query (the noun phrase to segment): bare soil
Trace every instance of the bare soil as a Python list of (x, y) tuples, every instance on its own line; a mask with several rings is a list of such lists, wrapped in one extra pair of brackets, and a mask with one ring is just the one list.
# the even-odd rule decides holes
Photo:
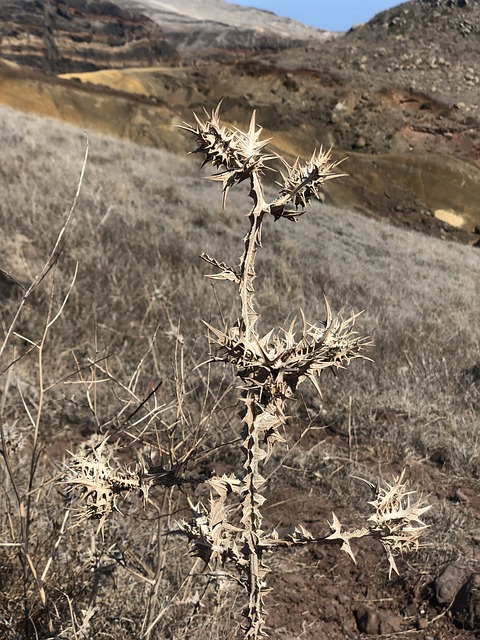
[[(276, 555), (268, 581), (272, 588), (271, 600), (267, 604), (269, 625), (275, 638), (298, 638), (326, 640), (366, 637), (398, 638), (411, 637), (417, 640), (446, 640), (457, 639), (474, 640), (480, 628), (478, 592), (468, 602), (454, 592), (457, 600), (445, 604), (437, 602), (436, 587), (441, 570), (429, 573), (428, 548), (417, 558), (407, 558), (398, 562), (400, 573), (389, 578), (384, 555), (379, 545), (372, 541), (367, 541), (356, 548), (357, 565), (336, 547), (310, 546), (301, 550), (288, 550)], [(339, 505), (339, 494), (330, 499), (314, 487), (285, 485), (272, 487), (266, 510), (268, 525), (282, 531), (290, 531), (301, 521), (314, 535), (323, 536), (329, 533), (327, 522), (332, 520), (332, 510), (341, 521), (354, 522), (358, 518), (348, 490), (348, 483), (359, 483), (354, 478), (343, 479), (346, 490), (344, 503)], [(427, 494), (456, 505), (466, 518), (477, 522), (480, 515), (480, 498), (477, 481), (450, 478), (446, 481), (440, 465), (430, 460), (408, 465), (408, 475), (414, 485)], [(459, 540), (459, 565), (464, 569), (462, 584), (471, 576), (477, 575), (480, 559), (478, 540), (467, 531)], [(301, 447), (307, 450), (320, 445), (348, 457), (348, 438), (324, 431), (314, 431), (302, 440)], [(403, 467), (401, 460), (390, 465), (390, 473), (399, 475)], [(372, 455), (365, 463), (374, 467), (379, 463)], [(367, 450), (360, 453), (368, 457)]]

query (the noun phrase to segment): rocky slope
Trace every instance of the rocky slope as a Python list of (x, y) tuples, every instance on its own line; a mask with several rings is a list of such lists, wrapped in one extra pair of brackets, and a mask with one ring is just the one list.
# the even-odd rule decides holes
[(179, 59), (174, 47), (166, 39), (160, 27), (142, 13), (130, 11), (110, 2), (99, 2), (91, 3), (84, 0), (31, 2), (27, 0), (0, 2), (0, 55), (6, 59), (25, 65), (50, 72), (84, 71), (107, 67), (126, 67), (134, 65), (158, 64)]
[(356, 83), (365, 90), (377, 90), (385, 87), (402, 88), (415, 92), (423, 92), (450, 106), (456, 105), (468, 113), (478, 116), (480, 108), (479, 100), (480, 90), (480, 4), (479, 0), (411, 0), (379, 14), (370, 21), (351, 30), (325, 47), (311, 47), (298, 51), (292, 56), (280, 56), (278, 60), (284, 66), (318, 66), (318, 55), (321, 54), (321, 66), (334, 69), (345, 80)]
[(221, 59), (242, 57), (254, 51), (267, 51), (284, 50), (296, 45), (302, 46), (307, 42), (323, 42), (333, 36), (330, 32), (312, 28), (290, 19), (281, 18), (268, 11), (258, 10), (229, 3), (219, 0), (189, 0), (180, 3), (175, 0), (120, 0), (122, 6), (132, 7), (143, 12), (163, 28), (169, 39), (178, 49), (185, 61), (190, 62), (200, 59)]
[(28, 0), (2, 0), (0, 4), (0, 56), (11, 61), (53, 73), (60, 73), (108, 68), (141, 67), (202, 58), (237, 58), (253, 51), (274, 51), (307, 41), (322, 41), (331, 34), (265, 12), (231, 5), (221, 0), (213, 0), (207, 3), (194, 0), (180, 3), (171, 2), (124, 0), (116, 2), (103, 1), (91, 3), (86, 0), (47, 0), (35, 2)]
[[(119, 0), (115, 3), (57, 2), (0, 2), (0, 15), (9, 16), (10, 35), (4, 35), (1, 53), (7, 58), (30, 64), (30, 70), (5, 63), (0, 66), (0, 101), (12, 107), (55, 117), (140, 142), (182, 151), (185, 147), (184, 135), (173, 127), (190, 117), (191, 111), (214, 108), (223, 98), (223, 118), (237, 125), (246, 125), (254, 108), (258, 119), (281, 152), (292, 157), (311, 153), (312, 144), (335, 147), (340, 157), (349, 156), (344, 165), (351, 178), (329, 185), (329, 199), (332, 204), (351, 207), (444, 237), (454, 237), (473, 244), (478, 242), (480, 186), (480, 135), (479, 116), (480, 1), (412, 0), (375, 16), (371, 21), (325, 43), (326, 34), (262, 12), (238, 7), (217, 0), (207, 3), (194, 0), (183, 2), (148, 0)], [(53, 42), (49, 65), (70, 73), (59, 76), (41, 74), (49, 37)], [(32, 48), (27, 50), (21, 41), (28, 16)]]

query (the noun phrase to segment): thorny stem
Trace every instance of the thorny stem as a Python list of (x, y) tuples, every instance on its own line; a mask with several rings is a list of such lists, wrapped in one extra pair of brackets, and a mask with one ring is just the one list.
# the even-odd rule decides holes
[[(244, 422), (245, 437), (242, 448), (245, 457), (244, 468), (246, 473), (245, 480), (246, 486), (242, 504), (244, 531), (242, 535), (246, 546), (245, 553), (248, 559), (248, 579), (249, 601), (246, 613), (247, 623), (245, 638), (257, 638), (262, 629), (264, 617), (262, 578), (266, 570), (262, 562), (263, 549), (260, 545), (262, 518), (260, 507), (264, 500), (259, 491), (264, 482), (259, 469), (263, 455), (258, 455), (262, 450), (258, 420), (263, 410), (259, 405), (259, 389), (246, 389), (243, 401), (246, 407)], [(256, 276), (255, 261), (258, 250), (261, 246), (261, 227), (268, 209), (264, 199), (262, 186), (257, 172), (253, 172), (250, 177), (250, 196), (253, 200), (254, 205), (249, 215), (250, 228), (244, 240), (245, 248), (240, 263), (240, 276), (239, 289), (241, 301), (241, 315), (245, 340), (249, 343), (259, 338), (255, 327), (259, 316), (254, 305), (255, 288), (254, 283)]]
[(264, 478), (260, 475), (259, 467), (261, 444), (259, 440), (260, 431), (258, 425), (259, 410), (257, 406), (258, 399), (254, 391), (248, 390), (244, 399), (246, 407), (246, 414), (244, 418), (244, 425), (246, 436), (242, 447), (245, 458), (244, 468), (246, 472), (246, 490), (243, 496), (242, 508), (243, 514), (242, 523), (244, 527), (243, 537), (246, 547), (245, 554), (248, 558), (248, 572), (249, 602), (246, 615), (248, 623), (246, 637), (257, 638), (262, 625), (264, 613), (263, 609), (262, 574), (266, 572), (262, 562), (262, 554), (263, 550), (259, 544), (261, 536), (262, 515), (259, 506), (265, 501), (259, 491), (264, 483)]
[(250, 228), (244, 240), (245, 244), (245, 248), (240, 263), (240, 280), (239, 287), (241, 302), (241, 316), (246, 340), (250, 341), (256, 333), (256, 324), (258, 316), (254, 306), (254, 281), (256, 277), (255, 266), (255, 260), (258, 249), (261, 245), (261, 228), (266, 210), (266, 204), (263, 197), (263, 191), (257, 173), (251, 174), (251, 185), (250, 196), (254, 201), (254, 206), (249, 215)]
[[(286, 399), (295, 389), (300, 379), (308, 376), (312, 379), (323, 366), (334, 366), (335, 360), (329, 355), (328, 365), (321, 364), (329, 348), (322, 345), (329, 332), (317, 330), (313, 324), (308, 330), (304, 322), (304, 338), (295, 344), (293, 329), (285, 333), (285, 342), (267, 337), (262, 340), (257, 331), (258, 313), (254, 305), (256, 271), (255, 260), (261, 244), (261, 229), (266, 214), (293, 219), (297, 216), (296, 208), (305, 206), (312, 196), (317, 197), (323, 181), (334, 176), (328, 163), (330, 154), (314, 153), (310, 162), (304, 166), (297, 163), (289, 169), (280, 195), (271, 205), (265, 201), (261, 179), (262, 169), (267, 161), (274, 157), (261, 153), (266, 143), (259, 140), (261, 129), (256, 128), (253, 114), (247, 135), (220, 125), (218, 106), (204, 123), (195, 115), (196, 125), (182, 127), (196, 136), (198, 147), (195, 151), (205, 154), (205, 159), (221, 170), (212, 179), (222, 181), (224, 202), (229, 188), (248, 178), (250, 185), (249, 197), (253, 200), (253, 206), (248, 216), (250, 227), (246, 236), (238, 275), (225, 264), (204, 256), (205, 260), (220, 269), (220, 279), (233, 280), (239, 286), (240, 306), (240, 318), (235, 329), (228, 330), (223, 334), (210, 327), (219, 342), (231, 356), (225, 359), (234, 363), (243, 382), (242, 401), (244, 405), (242, 450), (244, 457), (242, 487), (238, 493), (241, 506), (241, 531), (239, 537), (242, 543), (237, 562), (243, 573), (243, 581), (249, 596), (246, 615), (245, 637), (255, 640), (264, 633), (265, 612), (263, 604), (264, 578), (268, 570), (261, 559), (264, 551), (261, 506), (265, 499), (260, 491), (265, 481), (260, 472), (275, 443), (284, 439), (276, 429), (283, 421), (283, 409)], [(315, 368), (317, 350), (319, 367)], [(348, 352), (342, 343), (342, 354)]]

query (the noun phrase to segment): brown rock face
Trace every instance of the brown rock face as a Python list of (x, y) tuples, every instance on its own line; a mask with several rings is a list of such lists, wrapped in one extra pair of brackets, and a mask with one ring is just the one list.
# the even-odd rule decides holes
[(480, 621), (480, 574), (469, 572), (467, 568), (453, 564), (449, 564), (445, 569), (441, 575), (436, 578), (435, 583), (435, 590), (437, 602), (450, 605), (455, 622), (461, 627), (471, 630), (478, 630)]
[(110, 2), (88, 2), (84, 0), (31, 2), (27, 0), (17, 2), (0, 2), (0, 56), (20, 64), (55, 73), (90, 71), (102, 68), (119, 68), (135, 66), (152, 66), (176, 60), (178, 52), (165, 38), (162, 29), (147, 17), (138, 13), (127, 11)]

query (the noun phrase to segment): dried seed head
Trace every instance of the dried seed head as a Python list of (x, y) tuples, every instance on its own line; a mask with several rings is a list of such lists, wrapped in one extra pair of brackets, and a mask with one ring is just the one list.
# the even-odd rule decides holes
[(416, 492), (408, 490), (407, 483), (403, 481), (405, 470), (399, 477), (394, 479), (392, 484), (385, 483), (384, 487), (372, 483), (361, 478), (357, 478), (368, 484), (376, 497), (367, 503), (374, 507), (375, 513), (367, 519), (373, 525), (352, 531), (342, 531), (342, 526), (337, 517), (333, 513), (333, 522), (329, 525), (333, 533), (326, 539), (331, 540), (338, 539), (342, 541), (342, 548), (355, 562), (355, 558), (350, 543), (350, 539), (371, 536), (379, 540), (387, 556), (389, 564), (389, 578), (393, 570), (398, 574), (395, 557), (417, 550), (421, 545), (420, 540), (428, 527), (420, 518), (431, 508), (421, 497), (412, 499)]
[(346, 366), (354, 358), (363, 357), (362, 348), (370, 344), (367, 339), (358, 337), (353, 329), (356, 315), (344, 320), (339, 316), (332, 316), (330, 308), (326, 301), (327, 317), (324, 323), (308, 324), (301, 313), (301, 335), (297, 338), (295, 327), (299, 320), (295, 318), (288, 329), (277, 328), (272, 330), (262, 337), (250, 339), (240, 333), (236, 327), (223, 332), (207, 324), (212, 334), (212, 342), (218, 345), (221, 358), (237, 366), (239, 377), (247, 383), (250, 389), (256, 387), (261, 389), (262, 404), (267, 405), (273, 397), (291, 398), (300, 382), (307, 378), (317, 387), (318, 377), (322, 370), (329, 367), (338, 368)]
[(376, 497), (368, 503), (374, 507), (375, 512), (368, 520), (374, 524), (371, 528), (380, 541), (386, 553), (389, 563), (389, 576), (394, 570), (398, 575), (398, 570), (395, 561), (396, 556), (416, 550), (421, 546), (420, 540), (428, 527), (420, 518), (432, 507), (420, 497), (416, 496), (416, 492), (408, 489), (407, 482), (403, 482), (405, 469), (399, 477), (394, 479), (393, 484), (387, 484), (383, 487), (377, 485), (373, 490)]
[(230, 128), (220, 123), (219, 115), (220, 103), (210, 115), (205, 111), (207, 117), (204, 122), (194, 113), (196, 125), (185, 124), (181, 128), (195, 135), (199, 146), (193, 153), (202, 153), (205, 157), (203, 165), (210, 163), (215, 167), (223, 170), (209, 179), (221, 181), (223, 185), (223, 199), (224, 203), (229, 188), (252, 176), (253, 172), (258, 172), (265, 167), (265, 162), (277, 156), (264, 154), (263, 150), (270, 140), (260, 140), (262, 128), (255, 125), (255, 111), (252, 115), (248, 132), (244, 132), (236, 128)]
[[(332, 161), (330, 150), (325, 153), (321, 148), (318, 154), (315, 150), (310, 160), (302, 164), (298, 158), (292, 167), (282, 158), (283, 163), (287, 171), (286, 175), (282, 173), (283, 183), (277, 183), (282, 187), (279, 197), (271, 205), (271, 213), (277, 218), (281, 217), (294, 218), (303, 213), (298, 213), (297, 208), (304, 210), (313, 198), (321, 200), (324, 183), (331, 179), (345, 176), (347, 174), (339, 173), (334, 169), (343, 161)], [(295, 210), (287, 209), (287, 205), (293, 205)]]
[(99, 443), (89, 447), (84, 447), (85, 451), (75, 454), (71, 454), (71, 458), (65, 465), (66, 472), (64, 482), (67, 486), (67, 493), (76, 492), (79, 500), (78, 517), (79, 522), (88, 519), (95, 519), (100, 520), (100, 527), (102, 527), (108, 515), (117, 508), (116, 501), (118, 495), (125, 492), (136, 491), (140, 489), (140, 483), (139, 472), (119, 467), (115, 468), (110, 464), (113, 460), (113, 447), (109, 446), (107, 437)]

